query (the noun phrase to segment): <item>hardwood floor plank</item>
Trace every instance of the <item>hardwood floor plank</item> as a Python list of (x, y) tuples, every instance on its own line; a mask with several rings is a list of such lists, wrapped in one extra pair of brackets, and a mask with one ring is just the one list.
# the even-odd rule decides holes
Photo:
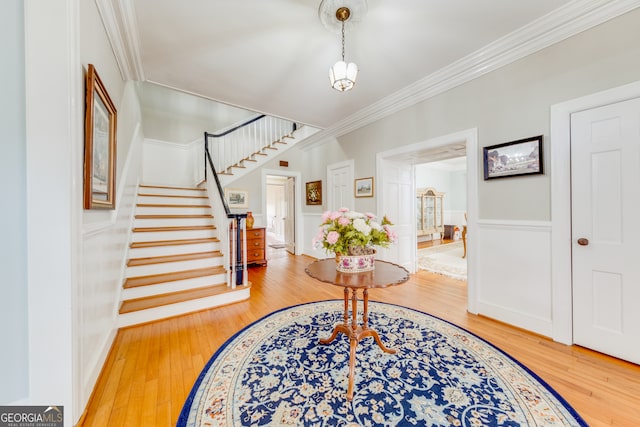
[[(317, 282), (304, 274), (304, 267), (313, 260), (306, 256), (289, 256), (270, 260), (268, 267), (250, 268), (251, 297), (247, 300), (226, 306), (120, 330), (88, 406), (83, 426), (124, 425), (144, 425), (171, 426), (175, 424), (183, 404), (200, 372), (212, 355), (234, 334), (251, 323), (276, 310), (297, 304), (322, 300), (342, 298), (342, 288)], [(466, 309), (466, 282), (420, 271), (403, 285), (370, 291), (370, 301), (383, 301), (417, 309), (458, 325), (496, 345), (529, 368), (564, 397), (591, 426), (637, 426), (640, 419), (640, 366), (636, 365), (577, 346), (568, 346), (485, 317), (469, 314)]]

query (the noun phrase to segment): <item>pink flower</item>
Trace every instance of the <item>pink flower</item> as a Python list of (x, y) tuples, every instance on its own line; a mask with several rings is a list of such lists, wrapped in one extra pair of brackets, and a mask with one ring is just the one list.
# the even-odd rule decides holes
[(342, 216), (341, 212), (332, 212), (330, 215), (330, 219), (333, 220), (335, 220)]
[(397, 238), (397, 233), (392, 230), (389, 226), (390, 225), (384, 225), (383, 227), (388, 238), (391, 243), (395, 242), (395, 241)]
[(329, 220), (331, 216), (331, 211), (327, 210), (328, 211), (323, 212), (321, 219), (322, 223), (328, 222), (326, 221)]
[(324, 237), (324, 229), (321, 227), (320, 227), (316, 235), (313, 239), (312, 242), (313, 246), (315, 246), (320, 242), (321, 242)]
[(327, 243), (331, 244), (335, 244), (338, 241), (339, 237), (339, 233), (335, 231), (332, 231), (327, 234), (326, 239)]
[(338, 219), (338, 223), (342, 226), (346, 226), (350, 224), (351, 221), (347, 218), (343, 216)]
[(349, 211), (349, 209), (345, 207), (343, 207), (339, 209), (339, 213), (340, 212), (344, 213)]
[(364, 214), (366, 215), (366, 217), (370, 218), (368, 219), (373, 219), (377, 217), (372, 213), (368, 212)]

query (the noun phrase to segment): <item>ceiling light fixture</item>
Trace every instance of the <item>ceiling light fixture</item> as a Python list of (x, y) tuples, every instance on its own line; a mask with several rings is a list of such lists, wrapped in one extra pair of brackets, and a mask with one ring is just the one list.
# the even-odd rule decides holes
[(339, 91), (348, 91), (354, 87), (358, 71), (358, 68), (356, 64), (352, 62), (347, 64), (345, 61), (345, 22), (349, 20), (351, 13), (349, 8), (344, 6), (337, 9), (335, 15), (337, 20), (341, 22), (342, 48), (342, 60), (337, 62), (330, 68), (329, 72), (331, 87)]

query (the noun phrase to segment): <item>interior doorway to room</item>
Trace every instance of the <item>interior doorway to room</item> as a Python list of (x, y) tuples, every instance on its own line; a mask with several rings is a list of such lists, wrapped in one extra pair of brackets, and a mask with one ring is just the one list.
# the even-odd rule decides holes
[(460, 280), (467, 280), (466, 245), (467, 175), (466, 155), (447, 159), (415, 165), (414, 175), (416, 192), (416, 214), (417, 268), (454, 278)]
[[(477, 141), (477, 128), (470, 129), (378, 153), (376, 166), (378, 181), (378, 211), (388, 214), (390, 218), (394, 218), (395, 228), (399, 236), (397, 244), (385, 252), (386, 260), (402, 265), (411, 272), (417, 271), (418, 267), (417, 257), (418, 253), (416, 193), (415, 170), (416, 165), (466, 156), (466, 214), (467, 236), (472, 237), (477, 214), (477, 174), (478, 170)], [(466, 240), (467, 285), (470, 311), (476, 313), (476, 302), (474, 278), (475, 259), (473, 238)]]
[(266, 175), (266, 191), (265, 224), (267, 251), (267, 258), (270, 259), (285, 256), (287, 252), (291, 253), (295, 253), (295, 178), (290, 176), (270, 175)]

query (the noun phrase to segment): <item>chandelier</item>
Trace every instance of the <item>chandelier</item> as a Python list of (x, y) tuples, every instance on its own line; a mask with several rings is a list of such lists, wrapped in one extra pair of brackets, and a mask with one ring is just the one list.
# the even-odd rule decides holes
[(342, 92), (352, 89), (355, 84), (358, 71), (357, 65), (353, 62), (347, 63), (345, 60), (345, 26), (359, 20), (366, 11), (366, 0), (322, 0), (319, 10), (320, 18), (324, 26), (328, 29), (334, 31), (339, 31), (341, 35), (341, 60), (335, 63), (329, 70), (330, 83), (332, 88)]
[(337, 62), (330, 68), (329, 73), (331, 85), (333, 88), (339, 91), (346, 91), (352, 89), (355, 84), (358, 71), (358, 68), (356, 64), (352, 62), (347, 64), (345, 61), (345, 32), (344, 25), (345, 21), (349, 19), (351, 12), (347, 7), (340, 7), (336, 12), (336, 17), (341, 23), (342, 47), (342, 60)]

